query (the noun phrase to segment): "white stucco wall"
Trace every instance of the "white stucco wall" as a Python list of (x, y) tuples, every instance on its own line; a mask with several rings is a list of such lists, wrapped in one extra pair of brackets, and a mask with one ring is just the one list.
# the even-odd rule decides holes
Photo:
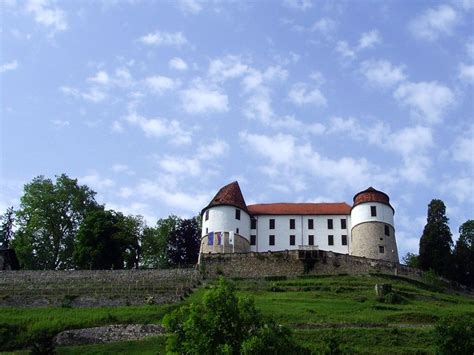
[[(384, 204), (376, 202), (368, 202), (356, 206), (352, 209), (351, 214), (351, 219), (352, 223), (351, 228), (353, 228), (357, 225), (361, 223), (368, 222), (380, 222), (388, 224), (394, 227), (394, 214), (392, 209), (388, 206)], [(371, 206), (376, 206), (377, 213), (376, 217), (371, 217)]]
[(209, 213), (209, 219), (205, 220), (205, 212), (202, 217), (202, 236), (206, 236), (206, 227), (209, 232), (226, 232), (233, 231), (237, 234), (237, 227), (239, 230), (238, 234), (250, 241), (250, 217), (244, 210), (240, 209), (240, 220), (235, 219), (235, 212), (238, 207), (228, 206), (215, 206), (208, 209)]
[[(302, 246), (308, 246), (308, 235), (314, 235), (314, 246), (322, 250), (327, 250), (342, 253), (349, 253), (350, 234), (351, 226), (350, 216), (339, 215), (317, 216), (286, 215), (281, 216), (262, 215), (257, 217), (257, 230), (250, 230), (250, 234), (257, 236), (256, 245), (251, 247), (251, 251), (273, 251), (298, 249)], [(275, 219), (275, 229), (269, 229), (269, 219)], [(327, 229), (327, 219), (333, 219), (333, 229)], [(269, 235), (275, 235), (275, 245), (269, 245)], [(328, 245), (328, 235), (334, 235), (334, 245)], [(313, 219), (314, 223), (314, 229), (308, 229), (308, 219)], [(295, 229), (290, 229), (290, 219), (295, 219)], [(346, 229), (341, 229), (341, 219), (346, 219)], [(290, 245), (290, 235), (295, 235), (295, 245)], [(347, 235), (347, 245), (342, 245), (342, 235)]]

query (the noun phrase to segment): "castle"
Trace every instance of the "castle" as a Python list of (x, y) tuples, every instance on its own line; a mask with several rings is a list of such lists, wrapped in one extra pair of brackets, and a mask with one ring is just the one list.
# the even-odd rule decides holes
[(329, 251), (356, 256), (399, 263), (394, 224), (394, 210), (390, 203), (388, 195), (371, 187), (354, 195), (352, 207), (346, 203), (275, 203), (246, 205), (237, 180), (221, 188), (212, 200), (201, 212), (202, 226), (201, 253), (232, 253), (261, 252), (304, 249)]

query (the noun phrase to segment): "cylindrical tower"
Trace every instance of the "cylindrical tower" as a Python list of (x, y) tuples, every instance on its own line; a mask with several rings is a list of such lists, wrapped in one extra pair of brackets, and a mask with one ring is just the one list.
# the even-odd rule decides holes
[(237, 181), (235, 181), (221, 188), (214, 198), (211, 201), (201, 212), (202, 224), (201, 253), (218, 253), (241, 252), (246, 252), (250, 251), (250, 216), (244, 199)]
[(389, 195), (370, 187), (368, 189), (360, 192), (355, 195), (353, 201), (353, 206), (351, 210), (351, 234), (350, 253), (351, 255), (383, 260), (399, 263), (398, 253), (395, 235), (394, 220), (394, 209), (390, 204)]

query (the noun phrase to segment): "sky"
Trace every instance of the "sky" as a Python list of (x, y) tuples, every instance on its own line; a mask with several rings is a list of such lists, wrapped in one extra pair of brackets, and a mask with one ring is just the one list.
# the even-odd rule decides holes
[(18, 207), (24, 185), (40, 174), (48, 178), (64, 173), (97, 191), (97, 201), (126, 214), (142, 214), (150, 225), (171, 214), (187, 217), (197, 215), (223, 185), (238, 180), (247, 203), (294, 202), (351, 202), (354, 194), (370, 186), (388, 193), (395, 210), (395, 226), (400, 256), (417, 251), (430, 200), (436, 198), (444, 200), (454, 241), (461, 223), (474, 218), (474, 0), (420, 1), (335, 1), (313, 0), (250, 1), (188, 0), (165, 1), (113, 0), (95, 1), (1, 0), (0, 93), (1, 136), (0, 153), (0, 212), (11, 206)]

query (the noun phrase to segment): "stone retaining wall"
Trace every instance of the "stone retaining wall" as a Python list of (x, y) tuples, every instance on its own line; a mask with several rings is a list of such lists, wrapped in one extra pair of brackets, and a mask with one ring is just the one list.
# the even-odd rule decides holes
[(221, 275), (231, 277), (253, 278), (273, 276), (295, 276), (307, 274), (311, 275), (328, 274), (354, 274), (383, 273), (419, 279), (423, 275), (420, 270), (411, 268), (398, 263), (353, 256), (326, 251), (316, 250), (290, 250), (277, 252), (228, 254), (201, 254), (200, 258), (201, 262), (200, 269), (207, 277), (214, 277)]

